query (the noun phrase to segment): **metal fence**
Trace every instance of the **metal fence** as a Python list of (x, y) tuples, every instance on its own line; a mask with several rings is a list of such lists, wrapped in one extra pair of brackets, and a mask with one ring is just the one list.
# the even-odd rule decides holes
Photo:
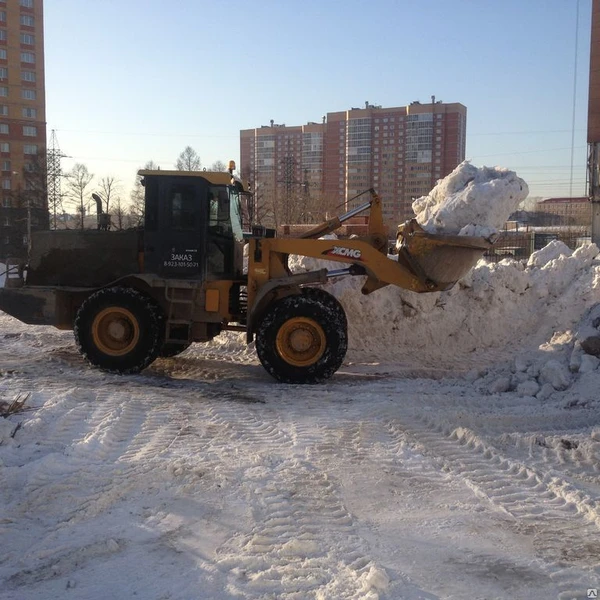
[(485, 258), (492, 262), (498, 262), (503, 259), (510, 258), (519, 260), (528, 258), (535, 251), (539, 250), (552, 241), (557, 240), (561, 241), (572, 249), (591, 242), (591, 233), (588, 227), (558, 227), (554, 228), (541, 228), (534, 230), (521, 231), (515, 230), (503, 230), (493, 247), (485, 254)]

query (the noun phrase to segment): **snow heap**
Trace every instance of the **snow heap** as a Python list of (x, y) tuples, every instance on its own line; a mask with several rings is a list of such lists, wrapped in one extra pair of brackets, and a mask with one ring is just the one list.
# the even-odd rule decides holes
[[(386, 287), (366, 296), (361, 294), (363, 277), (345, 277), (333, 280), (324, 287), (340, 300), (348, 316), (349, 338), (348, 359), (352, 362), (389, 364), (396, 363), (399, 367), (413, 369), (425, 368), (450, 369), (465, 373), (472, 370), (482, 377), (479, 383), (489, 393), (516, 391), (523, 395), (536, 395), (542, 400), (555, 391), (563, 391), (571, 385), (575, 373), (595, 370), (600, 362), (593, 353), (600, 355), (600, 250), (593, 243), (572, 251), (560, 241), (554, 241), (546, 247), (532, 254), (527, 263), (506, 259), (495, 265), (482, 260), (452, 289), (444, 292), (419, 294), (392, 286)], [(319, 266), (314, 259), (294, 257), (291, 263), (296, 271), (311, 270)], [(489, 370), (489, 364), (504, 365), (495, 370)]]
[(414, 201), (412, 207), (418, 223), (429, 233), (453, 234), (488, 237), (501, 229), (509, 216), (528, 195), (528, 185), (512, 171), (497, 167), (493, 168), (487, 167), (477, 168), (465, 160), (452, 173), (438, 182), (429, 195), (421, 197)]

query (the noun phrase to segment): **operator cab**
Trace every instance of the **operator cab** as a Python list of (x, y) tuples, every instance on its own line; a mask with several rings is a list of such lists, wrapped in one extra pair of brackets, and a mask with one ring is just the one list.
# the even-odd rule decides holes
[(155, 171), (143, 170), (138, 172), (145, 188), (144, 253), (144, 271), (167, 278), (184, 279), (234, 279), (242, 276), (242, 250), (243, 240), (241, 210), (241, 196), (245, 191), (242, 183), (234, 179), (230, 173), (199, 171)]

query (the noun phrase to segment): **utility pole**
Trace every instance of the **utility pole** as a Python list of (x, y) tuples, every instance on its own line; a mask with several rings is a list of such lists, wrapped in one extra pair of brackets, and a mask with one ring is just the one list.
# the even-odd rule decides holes
[(590, 66), (588, 113), (588, 192), (591, 203), (592, 220), (591, 227), (591, 241), (600, 247), (600, 0), (593, 0), (592, 7), (591, 31)]

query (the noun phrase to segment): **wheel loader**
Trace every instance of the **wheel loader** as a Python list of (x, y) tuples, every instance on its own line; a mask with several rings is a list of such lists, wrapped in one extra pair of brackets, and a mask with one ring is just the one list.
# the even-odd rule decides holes
[[(277, 237), (274, 231), (257, 225), (243, 232), (241, 203), (252, 199), (247, 187), (233, 173), (233, 167), (227, 172), (139, 171), (145, 191), (144, 227), (121, 231), (99, 230), (58, 230), (33, 233), (29, 258), (0, 291), (0, 309), (26, 323), (73, 330), (80, 353), (95, 367), (122, 374), (139, 372), (159, 357), (176, 356), (194, 342), (208, 342), (225, 330), (245, 331), (247, 343), (253, 342), (262, 365), (276, 380), (287, 383), (316, 383), (331, 377), (342, 364), (348, 346), (347, 318), (339, 301), (321, 287), (330, 279), (343, 276), (363, 277), (362, 293), (367, 294), (389, 284), (417, 292), (433, 292), (450, 288), (493, 243), (488, 239), (428, 234), (413, 220), (399, 227), (395, 255), (388, 255), (389, 245), (379, 197), (372, 189), (368, 201), (343, 215), (324, 222), (298, 237)], [(368, 235), (352, 239), (316, 239), (338, 228), (346, 219), (369, 209)], [(322, 268), (303, 273), (292, 273), (287, 263), (290, 254), (339, 262), (340, 269)], [(247, 269), (244, 264), (244, 245), (247, 251)]]

